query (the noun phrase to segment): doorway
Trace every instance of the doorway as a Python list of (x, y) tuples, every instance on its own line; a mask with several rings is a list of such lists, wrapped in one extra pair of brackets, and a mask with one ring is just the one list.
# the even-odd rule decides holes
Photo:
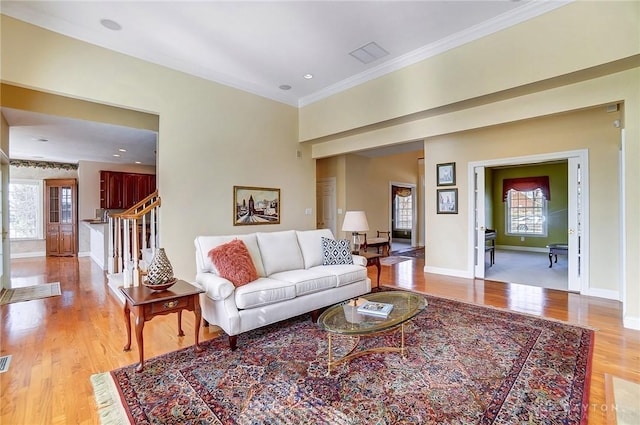
[(391, 251), (397, 251), (400, 249), (409, 249), (417, 245), (417, 234), (416, 230), (417, 216), (417, 208), (416, 195), (415, 191), (416, 187), (414, 184), (392, 182), (390, 185), (390, 213), (391, 221), (390, 225), (391, 233)]
[(485, 174), (488, 168), (493, 167), (514, 165), (537, 164), (554, 161), (568, 161), (568, 174), (567, 243), (568, 247), (567, 258), (568, 281), (567, 291), (582, 292), (588, 290), (588, 238), (589, 234), (588, 219), (588, 152), (584, 150), (566, 152), (477, 162), (469, 163), (469, 184), (474, 190), (470, 192), (469, 205), (474, 214), (470, 214), (470, 237), (474, 242), (471, 248), (470, 257), (473, 264), (469, 266), (474, 269), (474, 277), (485, 279), (485, 235), (487, 221), (485, 200), (486, 196)]

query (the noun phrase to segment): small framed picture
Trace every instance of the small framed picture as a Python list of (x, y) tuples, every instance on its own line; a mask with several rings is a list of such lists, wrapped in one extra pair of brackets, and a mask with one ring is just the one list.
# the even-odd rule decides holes
[(437, 169), (437, 186), (451, 186), (455, 185), (456, 176), (455, 169), (455, 161), (450, 163), (444, 163), (436, 165)]
[(453, 189), (437, 189), (437, 214), (458, 214), (458, 188)]
[(272, 188), (234, 186), (233, 190), (234, 194), (233, 204), (234, 215), (233, 222), (233, 226), (246, 225), (275, 224), (280, 224), (280, 189)]

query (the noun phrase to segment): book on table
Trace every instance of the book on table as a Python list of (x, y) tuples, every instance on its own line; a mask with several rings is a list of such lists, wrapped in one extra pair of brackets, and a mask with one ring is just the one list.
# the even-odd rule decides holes
[(372, 301), (368, 301), (361, 305), (357, 309), (358, 313), (382, 317), (386, 318), (393, 309), (393, 304), (384, 303)]

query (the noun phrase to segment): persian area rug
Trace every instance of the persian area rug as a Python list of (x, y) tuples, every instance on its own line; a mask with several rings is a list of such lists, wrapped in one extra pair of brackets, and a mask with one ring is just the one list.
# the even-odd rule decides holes
[[(198, 354), (190, 347), (145, 361), (145, 371), (136, 374), (134, 365), (92, 376), (97, 401), (104, 425), (108, 423), (311, 424), (586, 424), (593, 339), (592, 330), (530, 316), (428, 296), (428, 307), (405, 326), (406, 358), (398, 353), (377, 353), (364, 355), (337, 365), (327, 377), (327, 336), (307, 315), (239, 335), (237, 351), (230, 351), (226, 336), (203, 342), (204, 352)], [(361, 339), (358, 349), (400, 344), (400, 331)], [(332, 341), (335, 358), (350, 351), (356, 343), (351, 337), (333, 337)]]
[(381, 265), (388, 266), (400, 263), (406, 261), (411, 260), (411, 258), (409, 257), (395, 256), (389, 256), (387, 257), (383, 257), (379, 260)]
[(3, 290), (0, 300), (0, 305), (45, 298), (61, 295), (60, 282), (52, 282), (54, 283), (40, 284), (25, 287), (21, 287)]

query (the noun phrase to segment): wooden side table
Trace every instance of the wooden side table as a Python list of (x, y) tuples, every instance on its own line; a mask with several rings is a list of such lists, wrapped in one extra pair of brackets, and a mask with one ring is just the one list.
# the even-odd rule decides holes
[(135, 287), (119, 288), (125, 297), (124, 316), (127, 329), (127, 341), (123, 351), (130, 351), (131, 341), (131, 330), (130, 313), (133, 312), (135, 319), (136, 338), (139, 355), (139, 364), (136, 371), (140, 373), (144, 368), (144, 348), (143, 333), (144, 323), (159, 315), (164, 315), (178, 312), (178, 336), (185, 336), (182, 327), (182, 310), (194, 311), (195, 317), (195, 351), (200, 353), (203, 349), (199, 345), (199, 331), (201, 319), (201, 309), (199, 301), (199, 294), (205, 291), (179, 279), (175, 284), (165, 291), (153, 291), (142, 285)]
[(377, 284), (376, 288), (379, 289), (380, 287), (380, 277), (381, 271), (380, 258), (384, 255), (377, 253), (370, 253), (361, 251), (358, 255), (359, 255), (367, 259), (367, 267), (372, 265), (376, 266), (377, 270)]

